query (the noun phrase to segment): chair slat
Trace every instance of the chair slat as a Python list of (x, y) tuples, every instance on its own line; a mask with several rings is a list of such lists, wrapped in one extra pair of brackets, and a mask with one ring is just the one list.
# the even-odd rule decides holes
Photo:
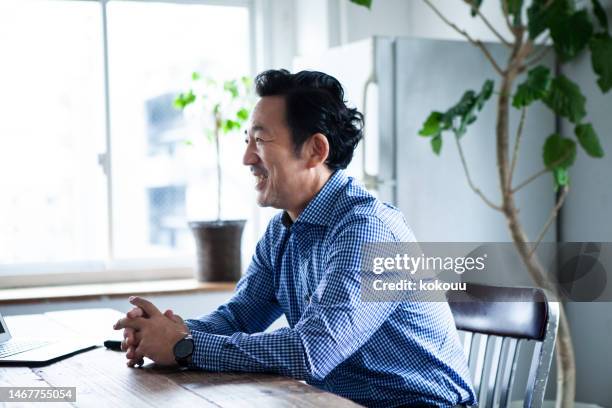
[(479, 405), (482, 407), (492, 407), (495, 401), (493, 393), (495, 386), (495, 382), (497, 378), (497, 372), (501, 355), (502, 338), (497, 336), (490, 336), (487, 342), (487, 353), (485, 360), (489, 366), (486, 381), (483, 377), (483, 382), (485, 382), (487, 386), (481, 386), (480, 391), (480, 398)]
[(518, 359), (518, 352), (519, 340), (514, 338), (509, 338), (507, 337), (503, 339), (502, 350), (503, 365), (500, 365), (500, 369), (501, 375), (495, 385), (494, 394), (494, 400), (499, 401), (499, 405), (501, 408), (505, 408), (509, 405), (512, 387)]
[(483, 334), (476, 336), (472, 339), (472, 343), (478, 339), (478, 348), (476, 351), (477, 353), (475, 358), (476, 360), (473, 366), (474, 368), (474, 376), (473, 374), (474, 383), (473, 383), (476, 395), (479, 395), (480, 387), (484, 369), (488, 335)]
[(524, 408), (532, 408), (532, 403), (535, 381), (539, 363), (541, 349), (542, 347), (542, 342), (535, 341), (535, 344), (531, 364), (529, 372), (527, 384), (527, 388), (525, 394), (524, 404)]
[(466, 332), (468, 331), (464, 332), (463, 344), (464, 352), (467, 361), (469, 362), (470, 358), (473, 334), (472, 332)]

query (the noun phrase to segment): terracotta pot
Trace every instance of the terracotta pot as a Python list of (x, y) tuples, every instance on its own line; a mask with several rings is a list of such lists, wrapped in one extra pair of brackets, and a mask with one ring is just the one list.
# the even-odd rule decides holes
[(193, 221), (188, 223), (195, 238), (196, 246), (197, 262), (195, 272), (195, 278), (201, 282), (235, 282), (239, 280), (241, 275), (241, 237), (246, 220), (230, 220), (226, 221)]

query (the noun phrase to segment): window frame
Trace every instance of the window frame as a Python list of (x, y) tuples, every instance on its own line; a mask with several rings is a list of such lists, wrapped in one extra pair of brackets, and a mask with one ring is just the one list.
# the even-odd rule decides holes
[(148, 258), (122, 261), (114, 259), (113, 190), (111, 115), (110, 114), (110, 97), (107, 4), (111, 2), (128, 2), (205, 5), (247, 8), (249, 24), (249, 70), (253, 76), (262, 63), (262, 59), (268, 59), (257, 53), (258, 49), (268, 37), (268, 31), (262, 21), (269, 19), (269, 8), (266, 0), (60, 0), (64, 1), (77, 1), (99, 3), (101, 10), (103, 69), (104, 125), (105, 151), (98, 155), (98, 163), (104, 172), (106, 184), (107, 248), (106, 259), (71, 262), (0, 264), (0, 289), (78, 284), (122, 282), (188, 278), (193, 276), (194, 257)]

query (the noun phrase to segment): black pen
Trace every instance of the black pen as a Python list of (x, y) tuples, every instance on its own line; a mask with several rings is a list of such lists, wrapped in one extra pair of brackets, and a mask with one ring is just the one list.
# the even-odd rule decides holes
[(107, 340), (103, 343), (105, 347), (111, 350), (117, 351), (121, 351), (121, 344), (122, 342), (118, 340)]

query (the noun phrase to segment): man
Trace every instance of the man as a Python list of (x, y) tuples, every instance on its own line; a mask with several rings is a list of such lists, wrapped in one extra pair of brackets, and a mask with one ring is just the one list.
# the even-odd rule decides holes
[[(283, 69), (262, 72), (255, 80), (259, 100), (253, 111), (243, 162), (255, 177), (258, 204), (284, 210), (272, 219), (258, 244), (250, 265), (231, 299), (209, 315), (185, 322), (169, 310), (163, 314), (148, 301), (138, 298), (129, 299), (136, 307), (115, 325), (116, 329), (125, 328), (123, 349), (127, 351), (128, 365), (141, 364), (145, 356), (160, 364), (180, 364), (195, 369), (220, 371), (273, 372), (299, 379), (367, 406), (447, 406), (476, 403), (462, 350), (448, 305), (434, 302), (362, 302), (360, 290), (361, 250), (364, 243), (414, 241), (414, 237), (399, 210), (378, 200), (342, 172), (349, 163), (362, 134), (362, 114), (345, 106), (342, 87), (337, 80), (323, 73), (304, 71), (292, 75)], [(290, 327), (264, 332), (282, 313), (286, 316)]]

